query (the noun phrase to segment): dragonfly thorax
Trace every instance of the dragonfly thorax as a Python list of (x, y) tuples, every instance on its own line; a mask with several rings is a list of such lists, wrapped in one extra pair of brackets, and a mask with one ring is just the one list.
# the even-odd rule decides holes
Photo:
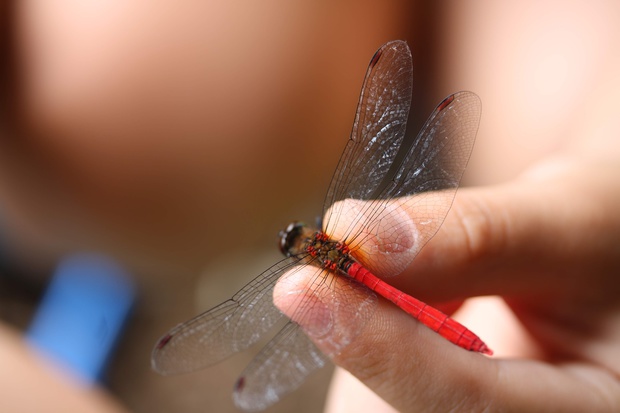
[(321, 231), (309, 227), (301, 222), (292, 222), (285, 230), (280, 232), (280, 248), (283, 254), (287, 256), (293, 256), (301, 254), (308, 254), (319, 261), (315, 263), (323, 267), (334, 271), (338, 269), (345, 270), (346, 265), (351, 259), (348, 248), (345, 244), (331, 239), (328, 235)]

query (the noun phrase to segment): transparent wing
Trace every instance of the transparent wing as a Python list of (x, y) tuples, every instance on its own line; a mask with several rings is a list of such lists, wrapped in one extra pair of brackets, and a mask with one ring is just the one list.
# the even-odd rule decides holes
[[(358, 190), (336, 195), (336, 199), (350, 198), (372, 200), (363, 204), (357, 219), (346, 221), (347, 229), (337, 231), (345, 241), (354, 249), (363, 248), (365, 242), (381, 231), (389, 231), (382, 223), (389, 222), (399, 222), (398, 214), (402, 214), (403, 210), (415, 219), (417, 253), (433, 237), (443, 222), (451, 206), (457, 189), (473, 149), (481, 112), (481, 105), (479, 97), (471, 92), (464, 91), (449, 96), (440, 103), (431, 115), (415, 139), (403, 143), (396, 162), (384, 176), (383, 182), (377, 187), (373, 182), (359, 184), (372, 186), (372, 190)], [(344, 222), (340, 217), (344, 211), (341, 203), (331, 209), (325, 227), (333, 229), (337, 225)], [(381, 263), (367, 261), (363, 255), (358, 259), (371, 270), (382, 274)], [(412, 195), (416, 196), (402, 204), (401, 209), (389, 208), (390, 203), (393, 199)], [(391, 272), (402, 270), (414, 259), (415, 253), (408, 262), (400, 262), (400, 268), (394, 269), (391, 262)], [(368, 193), (373, 196), (367, 198), (356, 198), (359, 193)], [(359, 231), (362, 218), (365, 231)], [(401, 142), (400, 136), (396, 141)]]
[(448, 96), (438, 105), (408, 149), (404, 159), (396, 171), (390, 184), (378, 194), (378, 198), (392, 198), (406, 196), (431, 191), (448, 191), (452, 198), (459, 185), (472, 151), (479, 124), (481, 112), (481, 103), (479, 97), (472, 92), (464, 91)]
[[(407, 120), (411, 104), (413, 67), (410, 49), (404, 41), (392, 41), (382, 46), (371, 59), (363, 84), (351, 135), (338, 164), (325, 198), (323, 214), (336, 202), (347, 198), (362, 199), (371, 199), (378, 188), (384, 180), (398, 152), (405, 133)], [(325, 223), (324, 230), (329, 233), (329, 225), (336, 225), (339, 214), (335, 213), (331, 222)]]
[[(327, 358), (304, 333), (295, 321), (289, 321), (286, 325), (249, 364), (240, 377), (234, 390), (234, 399), (237, 406), (246, 411), (261, 410), (278, 401), (284, 395), (298, 388), (311, 373), (325, 365)], [(295, 309), (291, 320), (306, 319), (317, 316), (314, 299), (330, 307), (338, 306), (338, 311), (331, 311), (323, 333), (314, 338), (322, 342), (322, 347), (333, 353), (337, 353), (357, 336), (374, 309), (377, 302), (376, 295), (365, 287), (347, 278), (328, 278), (325, 270), (318, 268), (309, 287), (313, 299), (308, 299), (309, 292), (299, 292), (292, 305)], [(289, 282), (287, 278), (280, 282)]]
[(327, 356), (320, 352), (312, 342), (295, 323), (289, 321), (273, 340), (257, 355), (244, 371), (237, 382), (233, 395), (235, 404), (240, 408), (246, 411), (260, 411), (280, 400), (282, 396), (298, 388), (309, 374), (324, 366), (327, 361)]
[(246, 349), (254, 343), (277, 322), (284, 316), (273, 304), (273, 288), (279, 277), (298, 263), (301, 257), (290, 257), (279, 262), (262, 273), (239, 291), (230, 299), (215, 307), (174, 328), (160, 339), (153, 350), (151, 359), (153, 369), (162, 374), (170, 374), (191, 371), (217, 363), (235, 353)]

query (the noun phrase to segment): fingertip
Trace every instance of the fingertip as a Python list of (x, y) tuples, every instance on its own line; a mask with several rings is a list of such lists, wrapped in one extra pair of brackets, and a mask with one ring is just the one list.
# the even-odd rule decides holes
[[(323, 219), (326, 224), (325, 231), (331, 238), (346, 243), (357, 260), (374, 273), (384, 276), (392, 276), (401, 272), (413, 259), (424, 245), (424, 231), (414, 221), (403, 206), (405, 199), (397, 199), (387, 202), (383, 200), (371, 200), (365, 201), (353, 199), (345, 199), (332, 205)], [(382, 212), (377, 220), (377, 208)]]
[(301, 326), (308, 335), (315, 337), (322, 337), (328, 333), (333, 323), (331, 313), (327, 305), (321, 300), (312, 287), (313, 281), (322, 271), (318, 268), (306, 266), (297, 268), (287, 273), (280, 278), (274, 289), (274, 305), (288, 317)]
[(372, 313), (377, 300), (375, 294), (351, 279), (334, 275), (323, 269), (309, 266), (296, 268), (283, 275), (274, 288), (274, 305), (292, 320), (301, 326), (304, 331), (324, 353), (331, 356), (339, 353), (355, 339)]

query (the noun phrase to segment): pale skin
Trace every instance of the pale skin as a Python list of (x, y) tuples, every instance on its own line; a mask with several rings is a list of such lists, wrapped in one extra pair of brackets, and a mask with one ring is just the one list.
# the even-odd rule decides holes
[[(454, 11), (456, 28), (471, 29), (466, 23), (479, 23), (479, 33), (461, 32), (460, 45), (489, 39), (514, 25), (527, 25), (525, 18), (532, 18), (523, 44), (516, 37), (504, 75), (508, 86), (495, 92), (502, 103), (523, 110), (534, 118), (541, 112), (565, 123), (540, 126), (561, 135), (565, 143), (520, 172), (515, 178), (499, 185), (459, 190), (451, 211), (440, 231), (395, 283), (409, 293), (429, 302), (448, 302), (481, 295), (500, 295), (511, 309), (507, 312), (499, 299), (483, 307), (470, 306), (459, 318), (468, 326), (490, 335), (488, 343), (497, 354), (489, 359), (451, 346), (392, 306), (382, 302), (375, 317), (365, 327), (360, 337), (334, 357), (334, 361), (352, 374), (336, 373), (327, 406), (327, 412), (353, 412), (372, 407), (372, 411), (515, 411), (612, 412), (620, 409), (620, 312), (618, 270), (620, 263), (620, 220), (616, 212), (620, 207), (620, 119), (615, 98), (620, 90), (618, 57), (607, 54), (619, 46), (618, 30), (606, 25), (608, 9), (571, 10), (585, 16), (568, 18), (565, 11), (555, 18), (538, 18), (526, 12), (500, 22), (506, 10), (471, 3)], [(547, 41), (546, 30), (561, 32), (566, 25), (572, 28), (571, 45), (561, 46), (566, 72), (551, 70), (545, 79), (522, 78), (523, 73), (508, 74), (528, 70), (511, 65), (531, 55), (536, 46), (527, 40)], [(555, 82), (554, 76), (565, 76), (562, 91), (549, 100), (535, 99), (538, 89)], [(497, 50), (491, 48), (480, 54), (480, 66), (496, 61)], [(502, 110), (504, 120), (513, 120), (517, 128), (524, 127), (523, 118)], [(582, 88), (584, 104), (571, 102), (569, 96)], [(529, 111), (515, 103), (505, 101), (522, 95)], [(596, 25), (615, 36), (605, 39), (596, 35)], [(526, 83), (538, 80), (544, 83), (533, 88)], [(548, 5), (550, 11), (561, 9), (560, 4)], [(470, 19), (458, 13), (479, 13)], [(601, 67), (592, 67), (592, 61), (605, 62)], [(493, 72), (486, 82), (494, 83)], [(505, 94), (512, 86), (514, 94)], [(470, 69), (477, 64), (465, 63)]]
[[(389, 280), (401, 289), (448, 312), (467, 298), (482, 295), (502, 296), (510, 311), (498, 300), (464, 309), (458, 319), (485, 339), (496, 355), (491, 358), (465, 352), (420, 325), (391, 304), (382, 301), (356, 340), (334, 356), (334, 362), (358, 378), (337, 371), (326, 407), (327, 412), (366, 411), (573, 411), (612, 412), (620, 410), (620, 308), (618, 283), (620, 227), (620, 124), (617, 99), (620, 94), (619, 30), (617, 5), (612, 2), (594, 8), (562, 2), (520, 8), (473, 2), (446, 7), (439, 55), (441, 71), (435, 102), (455, 90), (470, 89), (482, 96), (483, 108), (481, 127), (467, 177), (472, 187), (460, 190), (442, 228), (404, 273)], [(61, 7), (24, 2), (15, 12), (19, 36), (15, 48), (26, 59), (21, 114), (31, 126), (23, 147), (3, 145), (3, 179), (21, 169), (8, 159), (25, 159), (33, 192), (25, 194), (20, 186), (3, 186), (2, 195), (17, 218), (38, 229), (38, 237), (81, 245), (110, 236), (107, 227), (123, 232), (106, 245), (137, 244), (152, 256), (171, 248), (160, 240), (203, 247), (201, 253), (178, 252), (178, 262), (203, 263), (205, 249), (229, 246), (233, 238), (215, 246), (209, 235), (233, 223), (232, 238), (251, 219), (291, 212), (281, 204), (266, 204), (276, 190), (295, 192), (279, 168), (289, 169), (317, 158), (331, 168), (337, 159), (321, 159), (323, 144), (312, 148), (292, 160), (275, 155), (273, 148), (287, 148), (294, 127), (333, 145), (335, 126), (346, 137), (364, 67), (372, 53), (384, 41), (406, 36), (390, 29), (403, 13), (397, 5), (379, 13), (365, 6), (342, 5), (342, 19), (291, 7), (273, 7), (289, 19), (257, 10), (188, 4), (173, 11), (163, 6), (110, 6), (92, 10), (69, 3)], [(3, 327), (1, 355), (21, 374), (3, 377), (2, 400), (20, 406), (19, 392), (10, 390), (21, 384), (42, 397), (31, 399), (30, 411), (125, 411), (112, 397), (64, 384), (54, 385), (56, 374), (25, 351), (15, 333)], [(365, 45), (348, 57), (338, 52), (318, 53), (331, 36), (351, 36), (350, 43)], [(286, 115), (295, 91), (302, 90), (323, 103), (322, 112), (309, 102), (297, 115)], [(350, 82), (350, 100), (326, 99), (330, 91), (315, 87), (327, 83)], [(361, 75), (354, 78), (340, 66), (355, 58)], [(258, 142), (269, 147), (267, 167), (256, 155)], [(170, 317), (152, 333), (152, 339), (181, 318)], [(55, 226), (61, 218), (73, 224), (69, 235)], [(256, 182), (246, 182), (239, 171), (252, 168)], [(229, 117), (238, 109), (246, 115), (244, 123)], [(135, 159), (149, 159), (156, 168), (148, 169)], [(227, 149), (249, 148), (232, 158)], [(240, 35), (234, 23), (248, 30), (248, 39)], [(288, 51), (284, 64), (277, 64), (281, 50)], [(82, 58), (92, 49), (100, 60)], [(59, 218), (40, 205), (54, 205)], [(213, 197), (201, 197), (194, 188), (202, 188)], [(253, 63), (251, 76), (239, 69)], [(210, 164), (203, 161), (210, 153), (218, 153)], [(136, 99), (150, 93), (147, 105)], [(226, 139), (203, 139), (229, 133)], [(173, 232), (181, 226), (196, 232)], [(308, 82), (319, 71), (321, 81)], [(308, 167), (299, 173), (314, 177)], [(322, 63), (339, 58), (332, 67)], [(105, 125), (116, 126), (109, 136)], [(346, 72), (338, 78), (335, 67)], [(175, 82), (165, 83), (170, 72)]]
[[(470, 311), (461, 318), (465, 324), (483, 331), (496, 330), (487, 342), (497, 354), (492, 359), (467, 352), (448, 343), (387, 302), (382, 302), (357, 339), (333, 357), (336, 364), (346, 369), (398, 411), (513, 411), (615, 411), (620, 405), (618, 342), (620, 338), (616, 249), (620, 220), (610, 221), (606, 218), (620, 206), (620, 195), (607, 190), (615, 181), (620, 169), (616, 161), (566, 156), (510, 183), (490, 189), (469, 189), (460, 191), (450, 214), (437, 235), (398, 279), (400, 288), (430, 302), (458, 301), (467, 297), (491, 294), (501, 295), (527, 331), (519, 330), (518, 346), (501, 338), (514, 336), (513, 325), (498, 318), (493, 307)], [(336, 374), (327, 411), (354, 411), (356, 407), (368, 405), (349, 375)], [(563, 205), (561, 201), (580, 193), (582, 199)], [(431, 273), (438, 284), (427, 284), (422, 280), (431, 278)], [(276, 289), (276, 302), (287, 292)], [(484, 327), (485, 317), (497, 325)], [(565, 228), (572, 228), (558, 239)], [(302, 327), (313, 329), (301, 320)], [(520, 359), (502, 359), (503, 355)], [(589, 178), (598, 182), (594, 188)], [(299, 289), (299, 283), (289, 288)]]

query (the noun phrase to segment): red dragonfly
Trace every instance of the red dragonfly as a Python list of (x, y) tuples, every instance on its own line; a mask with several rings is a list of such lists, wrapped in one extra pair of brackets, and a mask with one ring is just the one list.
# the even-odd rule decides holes
[[(313, 229), (301, 223), (294, 223), (281, 233), (280, 247), (287, 257), (262, 273), (227, 301), (174, 328), (160, 339), (153, 350), (152, 367), (163, 374), (191, 371), (211, 365), (249, 347), (281, 320), (287, 320), (273, 304), (273, 289), (281, 275), (307, 265), (318, 267), (313, 285), (314, 293), (339, 299), (333, 283), (324, 282), (327, 271), (346, 277), (349, 285), (364, 284), (368, 301), (361, 306), (350, 309), (350, 317), (336, 321), (335, 328), (362, 324), (372, 311), (371, 302), (377, 298), (370, 290), (384, 297), (451, 342), (465, 349), (491, 355), (491, 351), (474, 333), (439, 311), (387, 284), (370, 271), (382, 273), (382, 269), (368, 261), (368, 257), (378, 235), (390, 237), (397, 232), (404, 233), (404, 239), (396, 239), (387, 249), (410, 248), (406, 262), (399, 262), (401, 272), (439, 229), (449, 209), (472, 150), (479, 123), (481, 107), (479, 98), (471, 92), (460, 92), (449, 96), (438, 105), (415, 139), (405, 140), (405, 130), (411, 103), (413, 70), (410, 50), (404, 41), (392, 41), (381, 47), (371, 59), (361, 92), (352, 132), (328, 189), (324, 205), (322, 230)], [(323, 366), (327, 359), (293, 321), (288, 321), (243, 372), (233, 391), (236, 406), (247, 411), (262, 410), (299, 386), (311, 372)], [(302, 299), (296, 310), (298, 315), (311, 314), (313, 307)], [(410, 225), (396, 228), (404, 215), (417, 218)], [(395, 208), (393, 203), (406, 195), (415, 197)], [(350, 219), (351, 208), (358, 208), (358, 219)]]

